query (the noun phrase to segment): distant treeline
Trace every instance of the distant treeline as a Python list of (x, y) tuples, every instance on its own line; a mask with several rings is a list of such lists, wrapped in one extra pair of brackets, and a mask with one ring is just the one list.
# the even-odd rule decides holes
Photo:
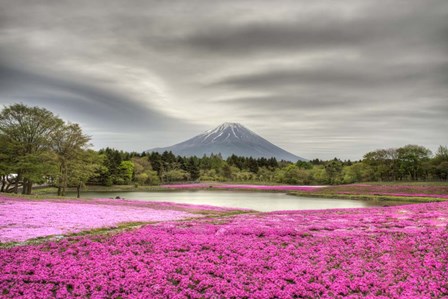
[(200, 157), (185, 157), (177, 156), (170, 152), (158, 153), (148, 153), (126, 152), (108, 148), (97, 151), (89, 149), (90, 138), (83, 133), (79, 125), (65, 122), (46, 109), (17, 104), (3, 108), (0, 114), (0, 192), (10, 192), (30, 194), (34, 184), (54, 186), (58, 188), (58, 194), (63, 196), (67, 187), (77, 187), (78, 191), (86, 184), (94, 184), (107, 186), (128, 184), (143, 185), (157, 185), (165, 183), (191, 181), (256, 182), (290, 184), (341, 184), (371, 181), (446, 181), (448, 177), (448, 147), (440, 146), (435, 154), (423, 146), (413, 145), (390, 149), (382, 149), (366, 153), (361, 161), (343, 161), (336, 158), (328, 161), (317, 160), (293, 162), (279, 161), (274, 158), (259, 158), (232, 156), (224, 160), (220, 154)]
[(91, 183), (107, 185), (136, 183), (142, 185), (190, 181), (257, 182), (292, 184), (343, 184), (372, 181), (446, 181), (448, 177), (448, 148), (441, 145), (434, 156), (429, 149), (422, 146), (414, 145), (407, 145), (399, 148), (377, 150), (365, 154), (362, 160), (353, 162), (349, 160), (345, 161), (336, 158), (328, 161), (316, 159), (309, 161), (299, 161), (295, 163), (287, 161), (279, 161), (274, 158), (262, 158), (242, 157), (233, 155), (224, 160), (220, 154), (200, 157), (188, 157), (176, 156), (172, 152), (156, 153), (130, 153), (107, 148), (99, 151), (100, 156), (104, 157), (103, 172), (90, 180)]

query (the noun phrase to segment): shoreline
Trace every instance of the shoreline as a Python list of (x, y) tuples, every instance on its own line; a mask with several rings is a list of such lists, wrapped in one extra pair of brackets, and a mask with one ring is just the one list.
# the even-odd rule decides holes
[[(178, 184), (151, 186), (117, 185), (108, 187), (104, 186), (89, 186), (81, 192), (81, 200), (84, 192), (109, 193), (117, 192), (121, 193), (136, 192), (182, 192), (205, 191), (225, 191), (279, 193), (285, 193), (292, 196), (315, 197), (339, 199), (390, 201), (406, 201), (418, 203), (431, 202), (438, 202), (448, 200), (448, 183), (440, 182), (421, 182), (379, 183), (377, 182), (371, 183), (323, 186), (293, 185), (255, 184), (205, 182), (196, 184)], [(68, 196), (61, 197), (56, 195), (56, 188), (48, 187), (46, 188), (36, 189), (34, 194), (28, 195), (5, 193), (0, 193), (5, 196), (38, 199), (46, 199), (50, 198), (61, 199), (78, 199), (73, 194), (76, 188), (67, 188)], [(424, 196), (426, 192), (428, 196)]]

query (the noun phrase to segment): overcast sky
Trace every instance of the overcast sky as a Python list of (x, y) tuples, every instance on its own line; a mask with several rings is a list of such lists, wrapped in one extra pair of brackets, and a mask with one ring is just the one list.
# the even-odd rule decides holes
[(239, 122), (272, 142), (301, 157), (359, 159), (367, 151), (410, 144), (424, 145), (433, 150), (448, 143), (448, 0), (354, 1), (241, 1), (112, 1), (44, 1), (0, 0), (0, 104), (6, 105), (19, 102), (45, 107), (66, 120), (80, 124), (90, 136), (96, 149), (108, 146), (120, 149), (140, 151), (155, 147), (172, 145), (226, 122)]

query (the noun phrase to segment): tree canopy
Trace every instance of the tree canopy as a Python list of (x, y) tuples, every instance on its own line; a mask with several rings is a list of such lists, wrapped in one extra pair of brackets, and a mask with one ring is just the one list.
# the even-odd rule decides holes
[(60, 118), (44, 108), (27, 106), (23, 104), (14, 104), (4, 108), (0, 114), (0, 169), (2, 177), (2, 192), (18, 192), (20, 187), (23, 194), (30, 194), (34, 183), (53, 183), (59, 187), (58, 195), (63, 195), (75, 168), (84, 158), (90, 138), (84, 134), (78, 124), (66, 123)]

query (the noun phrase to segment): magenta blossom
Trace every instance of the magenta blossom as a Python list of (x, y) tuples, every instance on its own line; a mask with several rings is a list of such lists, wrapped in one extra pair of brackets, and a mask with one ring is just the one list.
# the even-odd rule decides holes
[(31, 246), (21, 246), (0, 250), (0, 293), (3, 298), (294, 298), (446, 298), (448, 294), (448, 202), (379, 208), (345, 209), (310, 211), (290, 211), (249, 214), (219, 218), (204, 218), (186, 221), (164, 222), (113, 235), (75, 237)]
[[(78, 201), (35, 201), (16, 199), (0, 198), (0, 242), (24, 241), (32, 238), (71, 233), (97, 228), (108, 227), (113, 227), (120, 223), (131, 222), (146, 222), (176, 220), (200, 216), (182, 211), (163, 209), (151, 209), (142, 204), (116, 200)], [(159, 205), (164, 206), (165, 202)]]

